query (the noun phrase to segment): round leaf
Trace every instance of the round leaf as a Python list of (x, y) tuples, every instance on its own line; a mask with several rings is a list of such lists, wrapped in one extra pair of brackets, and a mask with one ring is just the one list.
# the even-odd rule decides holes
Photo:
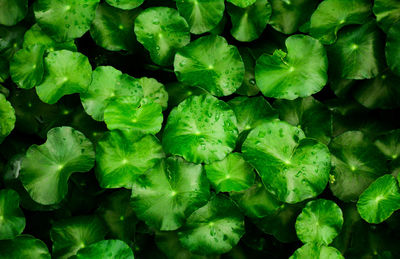
[(130, 259), (134, 259), (133, 251), (126, 243), (120, 240), (103, 240), (98, 242), (97, 242), (79, 250), (74, 258), (79, 259), (96, 259), (100, 258), (105, 259), (113, 259), (117, 258)]
[(385, 65), (384, 51), (383, 48), (382, 35), (374, 22), (370, 22), (361, 26), (345, 28), (339, 32), (338, 38), (336, 42), (328, 48), (328, 54), (329, 60), (338, 72), (338, 76), (348, 79), (365, 79), (372, 78), (378, 75)]
[(139, 10), (125, 11), (111, 7), (106, 4), (100, 4), (97, 8), (95, 17), (90, 29), (90, 34), (96, 44), (110, 51), (118, 51), (122, 50), (127, 51), (132, 51), (136, 46), (136, 41), (135, 34), (133, 33), (135, 17), (137, 16)]
[(164, 149), (167, 153), (183, 156), (187, 161), (197, 163), (203, 162), (207, 164), (217, 160), (221, 160), (234, 149), (238, 134), (236, 118), (233, 112), (227, 104), (210, 95), (202, 95), (198, 96), (192, 96), (188, 98), (172, 110), (169, 116), (164, 131), (162, 140)]
[(163, 65), (169, 65), (172, 63), (176, 50), (186, 45), (190, 42), (190, 38), (189, 27), (184, 18), (180, 16), (178, 12), (174, 9), (165, 7), (153, 7), (147, 9), (139, 14), (139, 15), (135, 20), (135, 25), (134, 30), (138, 40), (150, 53), (151, 58), (156, 64)]
[[(25, 227), (25, 219), (24, 215), (19, 206), (20, 199), (18, 193), (11, 189), (2, 189), (0, 192), (0, 240), (8, 239), (12, 239), (21, 234)], [(4, 252), (1, 249), (0, 249), (0, 252)], [(1, 240), (0, 242), (0, 246), (1, 248)]]
[(389, 67), (396, 75), (400, 76), (400, 41), (398, 38), (398, 36), (400, 32), (400, 22), (397, 22), (390, 28), (387, 34), (385, 52), (386, 50), (386, 57), (387, 63)]
[(160, 104), (156, 103), (151, 103), (143, 104), (139, 108), (135, 102), (128, 101), (121, 99), (116, 99), (109, 102), (109, 103), (104, 111), (104, 120), (107, 125), (108, 129), (113, 130), (119, 129), (125, 131), (133, 131), (143, 133), (155, 134), (159, 132), (161, 128), (163, 120), (162, 108)]
[(209, 187), (208, 182), (201, 165), (189, 163), (180, 158), (168, 158), (164, 163), (164, 160), (137, 180), (132, 187), (132, 194), (131, 199), (132, 205), (139, 219), (144, 220), (146, 224), (157, 229), (164, 230), (174, 230), (180, 228), (187, 217), (194, 211), (207, 203), (209, 196)]
[(77, 217), (73, 217), (57, 221), (53, 225), (50, 232), (50, 237), (53, 243), (52, 252), (53, 257), (63, 259), (69, 258), (77, 253), (80, 249), (84, 248), (89, 245), (97, 242), (103, 239), (106, 233), (106, 231), (102, 223), (99, 218), (91, 216), (81, 216)]
[(391, 26), (395, 23), (399, 21), (400, 21), (400, 2), (396, 0), (374, 0), (373, 11), (379, 26), (386, 32), (388, 32)]
[(336, 248), (327, 246), (321, 246), (316, 244), (310, 243), (305, 245), (304, 245), (295, 251), (294, 254), (288, 259), (344, 259), (344, 258), (341, 254)]
[(12, 26), (16, 24), (24, 18), (28, 11), (28, 0), (0, 0), (0, 24), (8, 26)]
[(228, 5), (228, 12), (231, 17), (232, 25), (231, 33), (233, 37), (239, 41), (247, 42), (252, 41), (258, 38), (262, 33), (267, 25), (271, 15), (271, 6), (267, 0), (258, 0), (253, 4), (246, 8), (242, 8), (232, 5)]
[(376, 180), (361, 194), (359, 199), (357, 203), (357, 209), (363, 219), (369, 223), (377, 224), (382, 222), (389, 218), (395, 211), (400, 209), (400, 189), (397, 180), (391, 175), (384, 175)]
[(98, 143), (96, 150), (96, 175), (101, 187), (106, 188), (121, 188), (119, 187), (131, 188), (131, 185), (135, 182), (139, 175), (143, 174), (148, 170), (152, 168), (165, 156), (159, 141), (153, 136), (149, 135), (141, 136), (137, 136), (134, 134), (127, 134), (117, 131), (112, 131), (107, 133)]
[(60, 42), (70, 40), (81, 37), (84, 33), (88, 31), (93, 19), (94, 19), (97, 6), (100, 0), (38, 0), (34, 5), (34, 12), (36, 20), (40, 27), (47, 33), (56, 40)]
[(241, 8), (245, 8), (254, 4), (257, 0), (229, 0), (227, 1), (232, 3), (232, 4)]
[(6, 99), (4, 95), (0, 93), (0, 144), (4, 139), (4, 138), (8, 136), (14, 128), (16, 120), (15, 111), (11, 104)]
[(217, 192), (221, 192), (240, 191), (244, 190), (250, 187), (254, 182), (255, 174), (254, 176), (253, 168), (245, 161), (240, 153), (231, 153), (224, 159), (220, 161), (216, 161), (210, 164), (205, 166), (207, 177)]
[(107, 3), (112, 6), (118, 8), (126, 10), (129, 10), (137, 7), (141, 5), (144, 1), (145, 0), (106, 0)]
[(299, 27), (307, 21), (310, 17), (315, 8), (318, 3), (318, 0), (268, 0), (271, 4), (272, 8), (272, 13), (269, 24), (276, 30), (285, 34), (291, 34), (297, 31)]
[(137, 80), (138, 84), (143, 88), (144, 97), (140, 103), (145, 104), (151, 102), (157, 103), (161, 105), (164, 111), (168, 106), (168, 94), (163, 84), (159, 83), (156, 79), (152, 78), (143, 77)]
[(322, 44), (317, 40), (309, 36), (303, 35), (294, 35), (287, 38), (285, 43), (287, 48), (287, 54), (281, 50), (276, 50), (273, 55), (263, 54), (257, 61), (255, 73), (257, 84), (265, 97), (270, 97), (293, 100), (298, 97), (306, 97), (318, 92), (324, 87), (327, 81), (327, 74), (328, 64), (325, 50)]
[(279, 118), (289, 123), (294, 126), (300, 126), (304, 132), (307, 137), (314, 138), (323, 143), (328, 144), (330, 140), (332, 133), (332, 121), (330, 109), (312, 97), (311, 96), (306, 98), (299, 98), (291, 101), (287, 100), (277, 100), (274, 102), (274, 106), (279, 112)]
[(236, 47), (232, 45), (228, 45), (227, 41), (222, 37), (213, 35), (204, 36), (192, 42), (188, 45), (177, 52), (174, 62), (174, 67), (175, 73), (179, 81), (194, 86), (200, 87), (214, 95), (219, 96), (225, 96), (234, 93), (242, 84), (244, 76), (244, 65), (239, 52)]
[(302, 212), (297, 218), (295, 226), (297, 234), (300, 240), (304, 243), (314, 243), (324, 245), (329, 245), (333, 240), (340, 232), (343, 224), (343, 214), (339, 206), (336, 205), (333, 201), (321, 199), (318, 199), (307, 203)]
[(325, 188), (329, 178), (330, 164), (330, 156), (328, 148), (324, 145), (313, 139), (305, 138), (303, 131), (284, 122), (278, 121), (269, 121), (260, 125), (250, 132), (242, 147), (243, 156), (249, 163), (253, 165), (260, 175), (262, 180), (268, 191), (277, 196), (278, 199), (287, 203), (297, 203), (309, 198), (319, 195)]
[(28, 89), (32, 88), (39, 84), (42, 80), (43, 75), (44, 71), (43, 64), (43, 57), (45, 50), (45, 46), (36, 44), (22, 49), (15, 53), (10, 63), (10, 74), (13, 81), (15, 83), (21, 88)]
[(376, 139), (374, 143), (377, 147), (388, 159), (393, 160), (397, 159), (400, 155), (400, 129), (397, 129), (384, 134), (383, 134)]
[(329, 146), (332, 156), (332, 170), (331, 174), (330, 188), (335, 196), (344, 201), (356, 201), (361, 193), (378, 177), (385, 173), (386, 169), (386, 163), (385, 158), (382, 154), (368, 139), (362, 132), (356, 131), (350, 131), (340, 135), (333, 139)]
[(88, 88), (87, 92), (80, 94), (82, 104), (86, 112), (94, 119), (100, 121), (104, 119), (104, 111), (106, 107), (111, 100), (123, 98), (126, 101), (130, 101), (136, 106), (138, 106), (143, 96), (143, 92), (142, 88), (134, 78), (126, 74), (123, 74), (118, 70), (110, 66), (99, 66), (92, 72), (92, 80)]
[(335, 42), (337, 32), (344, 26), (352, 24), (364, 24), (371, 14), (371, 1), (367, 0), (325, 0), (319, 4), (317, 8), (310, 18), (310, 27), (309, 29), (310, 35), (318, 39), (324, 44), (331, 44)]
[(177, 0), (176, 3), (179, 13), (185, 18), (188, 23), (190, 27), (190, 32), (194, 34), (201, 34), (210, 31), (216, 27), (222, 19), (223, 17), (225, 7), (224, 0)]
[(64, 198), (68, 190), (68, 180), (72, 173), (77, 172), (87, 172), (93, 167), (95, 156), (92, 143), (80, 132), (70, 127), (58, 127), (50, 130), (47, 134), (47, 141), (42, 145), (33, 145), (28, 149), (21, 165), (20, 178), (25, 188), (29, 193), (32, 199), (40, 204), (47, 205), (58, 203)]
[(13, 239), (5, 240), (0, 241), (0, 259), (20, 258), (43, 259), (50, 259), (51, 257), (47, 247), (41, 240), (37, 239), (32, 236), (28, 235), (21, 235)]
[(200, 208), (187, 218), (186, 225), (182, 228), (178, 234), (181, 244), (192, 252), (197, 254), (204, 255), (220, 254), (228, 252), (237, 244), (244, 233), (244, 224), (243, 217), (236, 206), (229, 199), (224, 196), (214, 196), (206, 205)]
[(53, 104), (57, 102), (62, 97), (69, 94), (86, 92), (91, 81), (92, 69), (87, 57), (77, 52), (73, 52), (66, 50), (50, 52), (45, 59), (45, 70), (44, 79), (41, 84), (36, 87), (37, 94), (42, 101), (46, 103)]

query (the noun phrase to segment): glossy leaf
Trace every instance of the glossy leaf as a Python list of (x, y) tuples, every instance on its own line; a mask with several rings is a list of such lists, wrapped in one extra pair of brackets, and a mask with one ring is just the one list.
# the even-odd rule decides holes
[(175, 230), (182, 226), (188, 216), (194, 211), (207, 203), (209, 196), (209, 185), (203, 169), (201, 165), (189, 163), (180, 158), (173, 158), (171, 157), (155, 166), (133, 184), (132, 189), (131, 203), (139, 219), (145, 220), (146, 224), (157, 229), (164, 230)]
[(155, 79), (153, 78), (151, 78), (143, 77), (137, 80), (138, 84), (142, 87), (144, 95), (144, 97), (141, 101), (142, 104), (150, 103), (152, 102), (157, 103), (161, 105), (163, 110), (165, 110), (168, 106), (168, 94), (163, 84), (162, 84)]
[(188, 98), (172, 110), (169, 115), (167, 123), (164, 130), (162, 141), (164, 149), (167, 153), (183, 156), (187, 161), (197, 163), (203, 162), (208, 164), (214, 161), (221, 160), (234, 149), (238, 134), (236, 117), (234, 113), (227, 104), (210, 95), (201, 95), (199, 96), (192, 96)]
[(144, 1), (145, 0), (106, 0), (107, 3), (112, 6), (118, 8), (126, 10), (129, 10), (137, 7), (141, 5)]
[(232, 4), (241, 8), (245, 8), (254, 4), (257, 0), (229, 0), (227, 1), (232, 3)]
[(243, 144), (242, 149), (243, 156), (249, 163), (255, 167), (268, 191), (275, 195), (281, 201), (288, 203), (297, 203), (309, 198), (315, 197), (321, 193), (325, 188), (328, 182), (330, 167), (330, 156), (328, 148), (324, 145), (313, 139), (306, 138), (302, 130), (285, 122), (277, 121), (270, 121), (262, 124), (251, 131)]
[(304, 35), (294, 35), (287, 38), (286, 42), (287, 54), (281, 50), (276, 50), (273, 55), (263, 54), (257, 61), (255, 72), (257, 84), (264, 96), (292, 100), (298, 97), (306, 97), (318, 92), (324, 87), (327, 81), (327, 70), (328, 66), (326, 52), (322, 44), (317, 40), (311, 37)]
[(47, 139), (45, 143), (41, 145), (33, 145), (28, 149), (21, 165), (20, 178), (25, 188), (29, 193), (32, 199), (40, 204), (47, 205), (58, 203), (64, 198), (68, 191), (68, 180), (71, 175), (76, 172), (87, 172), (94, 166), (94, 152), (92, 143), (80, 132), (70, 127), (58, 127), (50, 130), (47, 134)]
[(98, 242), (97, 242), (83, 248), (79, 250), (74, 258), (79, 259), (95, 259), (99, 258), (106, 259), (122, 258), (127, 259), (134, 259), (133, 251), (126, 243), (120, 240), (103, 240)]
[(0, 94), (0, 144), (4, 139), (4, 138), (8, 136), (14, 128), (16, 120), (15, 111), (10, 102), (8, 102), (3, 94)]
[(51, 257), (48, 249), (45, 243), (40, 240), (33, 237), (29, 235), (20, 235), (14, 239), (4, 240), (0, 241), (0, 259), (21, 258), (44, 259), (50, 259)]
[(322, 246), (316, 244), (310, 243), (303, 246), (296, 250), (292, 256), (288, 259), (344, 259), (344, 258), (341, 254), (336, 248), (322, 245)]
[[(11, 189), (1, 189), (0, 192), (0, 240), (8, 239), (12, 239), (21, 234), (25, 227), (26, 221), (23, 213), (19, 206), (20, 200), (19, 196), (17, 192)], [(0, 252), (4, 252), (1, 249), (0, 249)], [(0, 246), (1, 248), (1, 240), (0, 242)]]
[(146, 171), (155, 166), (165, 155), (159, 142), (154, 136), (148, 135), (141, 136), (134, 134), (127, 134), (117, 131), (112, 131), (107, 133), (98, 143), (96, 150), (96, 175), (101, 187), (106, 188), (121, 188), (119, 187), (131, 188), (131, 185), (135, 182), (139, 175), (146, 173)]

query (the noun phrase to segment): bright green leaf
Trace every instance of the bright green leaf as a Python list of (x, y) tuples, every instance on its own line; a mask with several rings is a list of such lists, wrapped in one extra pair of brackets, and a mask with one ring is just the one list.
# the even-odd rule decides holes
[(310, 243), (303, 246), (296, 250), (292, 256), (288, 259), (344, 259), (344, 258), (341, 254), (336, 248), (322, 245), (312, 244), (314, 243)]
[(128, 259), (134, 259), (133, 251), (126, 243), (120, 240), (104, 240), (97, 242), (83, 248), (79, 250), (74, 258), (79, 259), (99, 259), (97, 258), (106, 259), (115, 259), (119, 258)]
[(137, 7), (141, 5), (144, 1), (145, 0), (106, 0), (107, 3), (112, 6), (118, 8), (126, 10), (129, 10)]
[(4, 138), (8, 136), (14, 128), (16, 120), (15, 111), (10, 102), (8, 102), (3, 94), (0, 94), (0, 144), (4, 139)]
[(28, 0), (0, 0), (0, 24), (8, 26), (12, 26), (16, 24), (24, 18), (28, 11)]
[(254, 4), (257, 0), (229, 0), (227, 1), (232, 3), (232, 4), (241, 8), (245, 8), (250, 6)]

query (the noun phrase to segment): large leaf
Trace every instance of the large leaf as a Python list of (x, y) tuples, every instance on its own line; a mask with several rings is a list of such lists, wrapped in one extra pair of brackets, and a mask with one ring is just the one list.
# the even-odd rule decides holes
[(0, 93), (0, 144), (4, 139), (4, 138), (8, 136), (14, 128), (16, 120), (15, 111), (10, 102), (7, 101), (4, 95)]
[(246, 8), (242, 8), (232, 5), (228, 5), (228, 12), (231, 17), (232, 25), (231, 33), (234, 38), (240, 41), (246, 42), (255, 40), (261, 35), (268, 23), (271, 15), (271, 6), (267, 0), (258, 0), (253, 4)]
[(329, 146), (332, 156), (332, 170), (331, 174), (330, 188), (335, 196), (344, 201), (356, 201), (361, 193), (377, 178), (386, 172), (387, 168), (385, 158), (383, 155), (363, 133), (358, 131), (350, 131), (340, 135), (333, 139)]
[(79, 259), (96, 259), (100, 258), (105, 259), (114, 259), (118, 258), (129, 259), (134, 259), (133, 251), (126, 243), (120, 240), (104, 240), (97, 242), (83, 248), (79, 250), (74, 258)]
[(33, 200), (41, 204), (48, 205), (58, 203), (64, 198), (68, 190), (68, 180), (72, 173), (77, 172), (87, 172), (93, 167), (95, 156), (92, 143), (80, 132), (70, 127), (58, 127), (50, 130), (47, 134), (47, 141), (42, 145), (33, 145), (28, 149), (21, 165), (20, 178), (25, 188), (29, 193)]
[(52, 253), (53, 257), (63, 259), (69, 258), (77, 253), (80, 249), (84, 248), (89, 245), (97, 242), (103, 239), (106, 233), (106, 230), (102, 222), (99, 218), (91, 216), (80, 216), (78, 217), (73, 217), (57, 221), (53, 223), (50, 233), (50, 236), (53, 243), (52, 249)]
[[(24, 229), (26, 224), (24, 215), (19, 206), (20, 199), (18, 193), (11, 189), (1, 189), (0, 192), (0, 240), (8, 239), (12, 239), (21, 234)], [(0, 254), (3, 252), (0, 248)], [(1, 248), (1, 240), (0, 242), (0, 246)]]
[(336, 205), (333, 201), (322, 199), (312, 201), (308, 202), (303, 209), (301, 214), (297, 217), (295, 226), (296, 228), (297, 235), (303, 243), (315, 243), (321, 245), (329, 245), (333, 240), (340, 232), (343, 224), (343, 215), (340, 207)]
[(107, 133), (98, 143), (96, 150), (96, 160), (97, 164), (96, 169), (96, 175), (101, 187), (106, 188), (121, 188), (119, 187), (131, 188), (131, 186), (139, 176), (156, 165), (165, 155), (159, 142), (154, 136), (148, 135), (142, 136), (140, 135), (123, 133), (119, 131), (112, 131)]
[(376, 180), (361, 194), (359, 199), (357, 203), (357, 209), (363, 219), (369, 223), (377, 224), (383, 222), (392, 215), (395, 211), (400, 209), (400, 189), (397, 180), (391, 175), (384, 175)]
[(203, 162), (207, 164), (217, 160), (221, 160), (234, 149), (238, 134), (236, 117), (234, 113), (227, 104), (210, 95), (209, 94), (197, 96), (191, 96), (184, 101), (172, 110), (169, 116), (164, 131), (162, 140), (163, 146), (166, 152), (171, 154), (183, 156), (187, 161), (197, 163)]
[(207, 177), (217, 192), (241, 191), (246, 189), (253, 185), (255, 176), (252, 166), (245, 161), (240, 153), (231, 153), (224, 159), (220, 161), (216, 161), (208, 165), (205, 165), (205, 169), (207, 174)]
[(45, 68), (44, 79), (41, 84), (36, 87), (37, 94), (42, 101), (46, 103), (53, 104), (57, 102), (62, 96), (77, 93), (82, 93), (86, 92), (91, 81), (92, 69), (87, 57), (78, 52), (73, 52), (66, 50), (50, 52), (45, 59)]
[(171, 158), (161, 162), (150, 170), (133, 184), (132, 189), (131, 203), (139, 219), (144, 220), (148, 225), (161, 230), (175, 230), (182, 226), (188, 216), (194, 211), (207, 203), (209, 196), (209, 185), (202, 166), (186, 162), (181, 158)]
[(312, 15), (310, 21), (310, 27), (309, 29), (310, 35), (320, 40), (324, 44), (331, 44), (335, 42), (337, 33), (344, 26), (352, 24), (364, 24), (371, 14), (371, 0), (325, 0), (320, 3), (315, 11)]
[(344, 258), (341, 254), (336, 248), (322, 245), (312, 244), (314, 243), (310, 243), (303, 246), (296, 250), (292, 256), (288, 259), (344, 259)]
[(0, 259), (20, 258), (43, 259), (50, 259), (51, 257), (48, 249), (45, 243), (40, 240), (33, 237), (29, 235), (20, 235), (14, 239), (4, 240), (0, 241)]
[(190, 27), (190, 32), (196, 34), (201, 34), (210, 31), (216, 27), (223, 17), (224, 9), (225, 9), (224, 0), (177, 0), (176, 3), (179, 12), (187, 21)]
[(324, 145), (313, 139), (305, 138), (304, 134), (302, 130), (287, 123), (275, 120), (263, 123), (250, 132), (242, 147), (243, 157), (251, 164), (255, 167), (268, 191), (275, 195), (280, 200), (287, 203), (297, 203), (309, 198), (315, 197), (321, 193), (325, 188), (329, 178), (330, 164), (330, 156), (328, 148)]
[(241, 86), (244, 75), (244, 65), (239, 52), (235, 46), (229, 45), (223, 37), (214, 35), (204, 36), (192, 42), (188, 45), (177, 52), (174, 62), (174, 69), (178, 80), (184, 83), (202, 88), (207, 91), (216, 96), (224, 96), (232, 94)]
[(87, 92), (80, 94), (81, 100), (85, 111), (94, 119), (100, 121), (104, 119), (104, 111), (106, 107), (111, 100), (123, 98), (122, 99), (133, 103), (138, 106), (143, 96), (143, 92), (142, 88), (134, 78), (126, 74), (122, 74), (120, 71), (110, 66), (99, 66), (92, 72), (92, 80), (88, 88)]
[(255, 73), (256, 77), (257, 85), (266, 97), (270, 97), (293, 100), (298, 97), (306, 97), (318, 92), (324, 87), (327, 81), (327, 74), (328, 64), (325, 50), (322, 44), (317, 40), (309, 36), (303, 35), (292, 35), (285, 42), (288, 54), (280, 50), (276, 50), (273, 55), (263, 54), (257, 61)]
[(135, 25), (134, 30), (138, 40), (150, 53), (151, 58), (156, 64), (163, 65), (169, 65), (173, 62), (173, 58), (177, 49), (181, 48), (190, 42), (190, 38), (189, 27), (185, 19), (179, 15), (178, 11), (174, 9), (165, 7), (153, 7), (147, 9), (139, 14), (139, 15), (135, 20)]
[(12, 26), (16, 24), (24, 18), (28, 11), (28, 0), (0, 0), (0, 23), (1, 25)]
[(228, 252), (237, 244), (244, 233), (244, 224), (243, 217), (236, 206), (227, 197), (218, 195), (211, 198), (211, 200), (204, 206), (200, 208), (187, 218), (185, 226), (180, 231), (178, 235), (182, 245), (194, 253), (204, 255), (220, 254)]

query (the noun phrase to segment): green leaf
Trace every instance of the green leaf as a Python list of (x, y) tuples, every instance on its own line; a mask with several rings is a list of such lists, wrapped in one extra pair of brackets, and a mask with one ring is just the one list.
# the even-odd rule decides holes
[(245, 8), (250, 6), (254, 4), (257, 0), (228, 0), (228, 2), (232, 3), (232, 4), (241, 8)]
[(400, 157), (400, 129), (396, 129), (396, 130), (391, 131), (381, 135), (374, 141), (375, 146), (390, 160), (394, 160)]
[(274, 107), (279, 111), (279, 115), (280, 119), (285, 121), (289, 123), (294, 126), (300, 126), (304, 132), (307, 137), (314, 138), (323, 143), (328, 144), (331, 138), (332, 132), (332, 117), (330, 110), (325, 105), (321, 103), (317, 100), (311, 96), (306, 98), (299, 98), (291, 101), (287, 100), (276, 100), (274, 103)]
[(387, 172), (386, 160), (384, 156), (362, 132), (358, 131), (349, 131), (338, 136), (333, 139), (329, 146), (332, 156), (332, 170), (331, 174), (330, 188), (334, 195), (344, 201), (356, 201), (361, 193), (378, 177)]
[(223, 37), (214, 35), (204, 36), (192, 42), (188, 45), (177, 52), (174, 62), (174, 67), (175, 73), (179, 81), (194, 86), (200, 87), (216, 96), (225, 96), (234, 93), (242, 84), (244, 76), (244, 65), (239, 52), (235, 46), (229, 45)]
[(224, 159), (220, 161), (216, 161), (208, 165), (205, 165), (205, 169), (207, 174), (207, 178), (215, 189), (217, 193), (220, 192), (241, 191), (249, 188), (254, 182), (255, 175), (252, 166), (245, 161), (240, 153), (231, 153)]
[(223, 17), (225, 7), (224, 0), (177, 0), (176, 2), (177, 8), (180, 14), (185, 18), (188, 23), (190, 27), (190, 32), (194, 34), (201, 34), (210, 31), (216, 27)]
[(338, 76), (348, 79), (367, 79), (376, 77), (381, 72), (385, 65), (382, 35), (375, 22), (372, 21), (360, 26), (344, 28), (339, 32), (337, 41), (332, 45), (327, 48), (329, 60), (338, 72)]
[(42, 101), (46, 103), (53, 104), (57, 102), (62, 96), (72, 94), (86, 92), (91, 81), (92, 69), (87, 57), (78, 52), (73, 52), (65, 50), (50, 52), (45, 59), (45, 70), (44, 79), (41, 84), (36, 87), (37, 94)]
[(245, 190), (238, 192), (231, 192), (230, 197), (237, 203), (239, 207), (247, 217), (254, 218), (260, 218), (268, 216), (272, 216), (278, 212), (281, 207), (282, 203), (275, 198), (272, 194), (268, 192), (264, 186), (261, 181), (257, 180), (255, 184), (249, 188)]
[(391, 175), (384, 175), (375, 180), (361, 195), (357, 203), (357, 209), (363, 219), (369, 223), (377, 224), (382, 222), (389, 218), (395, 211), (400, 209), (400, 189), (397, 180)]
[(88, 31), (95, 16), (97, 6), (100, 0), (38, 0), (34, 5), (34, 12), (36, 21), (43, 30), (57, 41), (60, 42), (66, 41), (81, 37), (84, 33)]
[(391, 26), (399, 21), (400, 21), (400, 2), (396, 0), (374, 0), (373, 11), (374, 15), (376, 16), (376, 20), (379, 26), (386, 32), (388, 32)]
[(106, 225), (112, 238), (116, 238), (124, 241), (128, 243), (131, 243), (135, 235), (137, 219), (135, 214), (130, 204), (130, 191), (125, 189), (121, 189), (105, 197), (105, 199), (97, 211), (97, 214), (102, 218)]
[(58, 203), (64, 198), (68, 191), (68, 178), (75, 172), (87, 172), (93, 167), (95, 156), (92, 143), (80, 132), (70, 127), (58, 127), (50, 130), (47, 134), (47, 141), (41, 145), (33, 145), (28, 149), (21, 165), (20, 178), (25, 188), (29, 193), (32, 199), (40, 204), (47, 205)]
[(18, 51), (22, 46), (24, 34), (26, 30), (25, 26), (20, 25), (12, 26), (13, 27), (4, 26), (0, 25), (0, 55), (1, 59), (5, 59), (9, 60), (13, 57), (14, 53)]
[(113, 130), (118, 130), (139, 132), (145, 134), (155, 134), (159, 132), (161, 128), (163, 120), (162, 108), (160, 104), (156, 103), (148, 103), (144, 104), (139, 107), (136, 103), (131, 100), (115, 99), (111, 100), (104, 111), (104, 120), (107, 125), (108, 129)]
[(169, 115), (167, 123), (164, 130), (162, 141), (164, 149), (167, 153), (183, 156), (187, 161), (197, 163), (203, 162), (208, 164), (214, 161), (222, 160), (229, 153), (234, 149), (238, 134), (236, 117), (234, 113), (227, 104), (210, 95), (191, 96), (173, 109)]
[(272, 13), (270, 21), (270, 25), (276, 30), (285, 34), (291, 34), (297, 31), (299, 27), (303, 24), (308, 20), (318, 4), (318, 0), (268, 0), (271, 4), (272, 8)]
[(129, 10), (140, 6), (144, 1), (145, 0), (106, 0), (107, 3), (112, 6), (118, 8), (126, 10)]
[(328, 148), (324, 145), (313, 139), (305, 138), (303, 131), (296, 127), (292, 126), (285, 122), (277, 121), (269, 121), (260, 125), (250, 132), (242, 147), (242, 152), (244, 157), (249, 163), (255, 167), (268, 191), (275, 195), (281, 201), (288, 203), (297, 203), (309, 198), (317, 197), (325, 188), (329, 178), (330, 164), (330, 156)]
[(244, 225), (243, 216), (235, 205), (227, 197), (220, 195), (212, 197), (210, 201), (204, 206), (200, 208), (187, 218), (185, 226), (178, 233), (181, 244), (192, 252), (197, 254), (204, 255), (222, 254), (228, 252), (237, 244), (244, 233)]
[(163, 110), (165, 110), (168, 106), (168, 94), (163, 84), (159, 83), (156, 79), (152, 78), (143, 77), (139, 79), (138, 80), (139, 85), (143, 88), (144, 97), (140, 103), (145, 104), (151, 102), (157, 103), (161, 105)]
[(386, 43), (386, 49), (385, 47), (386, 57), (387, 63), (390, 69), (398, 76), (400, 76), (400, 60), (399, 62), (400, 54), (400, 41), (397, 36), (399, 35), (400, 31), (400, 22), (397, 22), (390, 28), (387, 34)]
[[(1, 189), (0, 192), (0, 240), (8, 239), (12, 239), (21, 234), (24, 229), (26, 224), (24, 215), (22, 211), (19, 206), (20, 200), (19, 196), (17, 192), (11, 189)], [(0, 246), (1, 248), (1, 240), (0, 242)], [(0, 253), (2, 252), (0, 248)]]
[(206, 94), (207, 92), (201, 88), (195, 87), (190, 86), (177, 81), (172, 83), (166, 84), (166, 90), (168, 93), (168, 107), (174, 107), (190, 96), (193, 95), (199, 95)]
[(0, 241), (0, 259), (20, 258), (43, 259), (50, 259), (51, 257), (48, 250), (47, 246), (41, 240), (37, 239), (32, 236), (28, 235), (20, 235), (14, 239), (4, 240)]
[(321, 245), (329, 245), (340, 232), (343, 224), (343, 214), (339, 206), (331, 200), (319, 199), (307, 203), (302, 212), (297, 218), (295, 226), (298, 238), (304, 243), (313, 243)]
[(10, 102), (7, 101), (4, 95), (0, 93), (0, 143), (11, 133), (14, 128), (16, 120), (15, 111), (13, 107)]
[(99, 218), (91, 216), (81, 216), (77, 217), (72, 217), (65, 219), (57, 221), (53, 224), (50, 233), (50, 237), (53, 243), (52, 249), (52, 253), (53, 257), (63, 259), (69, 258), (77, 253), (80, 249), (84, 248), (89, 245), (97, 242), (103, 239), (106, 233), (103, 223), (101, 222)]
[(288, 259), (344, 259), (344, 258), (341, 254), (336, 248), (322, 245), (312, 244), (314, 243), (310, 243), (304, 245), (295, 251), (294, 254)]
[(243, 81), (241, 86), (237, 89), (236, 93), (240, 95), (251, 96), (258, 94), (260, 90), (258, 88), (256, 84), (255, 77), (255, 67), (256, 61), (251, 49), (249, 48), (239, 48), (239, 51), (243, 61), (245, 68), (245, 72)]
[(165, 162), (163, 161), (143, 175), (132, 185), (132, 192), (131, 201), (133, 208), (139, 219), (144, 220), (146, 224), (157, 229), (164, 230), (175, 230), (182, 226), (186, 218), (194, 211), (207, 203), (209, 196), (209, 185), (202, 166), (186, 162), (181, 158), (174, 158), (170, 157)]
[(126, 243), (120, 240), (103, 240), (98, 242), (94, 243), (79, 250), (74, 258), (79, 259), (96, 259), (100, 258), (105, 259), (113, 259), (117, 258), (130, 259), (134, 259), (133, 251)]
[(35, 87), (37, 85), (39, 85), (42, 80), (43, 74), (44, 73), (43, 56), (45, 51), (45, 47), (43, 45), (35, 44), (17, 51), (13, 57), (10, 63), (10, 74), (13, 81), (15, 83), (21, 88), (28, 89)]
[(258, 38), (262, 33), (266, 27), (271, 15), (271, 6), (267, 0), (251, 1), (256, 3), (245, 8), (238, 7), (234, 5), (228, 5), (227, 11), (231, 17), (232, 25), (231, 33), (233, 37), (239, 41), (247, 42), (252, 41)]
[(5, 58), (1, 58), (0, 61), (0, 83), (3, 83), (7, 78), (8, 80), (9, 74), (9, 62)]
[(319, 4), (317, 8), (311, 17), (309, 31), (310, 35), (318, 39), (324, 44), (331, 44), (335, 42), (337, 33), (340, 29), (347, 25), (356, 24), (363, 24), (367, 22), (367, 20), (371, 14), (371, 1), (367, 0), (325, 0)]
[(139, 105), (140, 101), (143, 97), (143, 90), (138, 81), (134, 78), (126, 74), (123, 74), (118, 70), (110, 66), (99, 66), (92, 72), (92, 80), (86, 92), (80, 94), (82, 104), (86, 112), (94, 119), (98, 121), (104, 120), (104, 111), (109, 102), (116, 99), (123, 99), (132, 102), (135, 106)]
[(157, 65), (168, 65), (172, 64), (176, 50), (185, 46), (190, 42), (190, 38), (189, 27), (185, 19), (179, 15), (178, 11), (174, 9), (165, 7), (153, 7), (147, 9), (139, 14), (139, 15), (135, 20), (135, 25), (134, 29), (137, 39), (150, 53), (151, 58)]
[(112, 131), (105, 134), (105, 136), (98, 142), (96, 150), (96, 175), (101, 187), (106, 188), (121, 188), (119, 187), (131, 188), (131, 186), (141, 174), (152, 168), (165, 156), (158, 139), (151, 135), (139, 136), (132, 134), (125, 134), (119, 131)]
[(324, 87), (327, 81), (327, 75), (328, 63), (325, 50), (322, 44), (317, 40), (309, 36), (303, 35), (294, 35), (287, 38), (285, 43), (287, 48), (288, 54), (280, 50), (276, 50), (273, 55), (263, 54), (257, 61), (255, 73), (257, 84), (263, 94), (267, 97), (292, 100), (298, 97), (306, 97), (318, 92)]
[(134, 30), (134, 24), (135, 18), (138, 14), (139, 10), (126, 11), (109, 6), (106, 4), (99, 4), (96, 10), (96, 14), (90, 29), (90, 34), (96, 44), (110, 51), (118, 51), (122, 50), (127, 51), (133, 51), (137, 46), (135, 34), (131, 32)]
[(28, 11), (28, 0), (0, 0), (0, 24), (2, 25), (11, 26), (15, 25), (24, 18)]

